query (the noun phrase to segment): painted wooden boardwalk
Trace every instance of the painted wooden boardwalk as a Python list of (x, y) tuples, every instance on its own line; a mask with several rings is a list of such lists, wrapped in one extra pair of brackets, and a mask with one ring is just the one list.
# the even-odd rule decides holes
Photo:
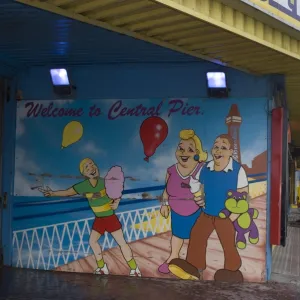
[[(260, 235), (260, 242), (256, 245), (248, 244), (245, 250), (240, 250), (240, 254), (243, 262), (241, 270), (244, 275), (245, 281), (257, 282), (264, 281), (265, 277), (265, 253), (266, 231), (266, 196), (264, 195), (251, 200), (250, 206), (258, 209), (260, 214), (257, 220), (255, 221), (259, 229)], [(170, 249), (170, 232), (166, 232), (155, 236), (130, 243), (135, 258), (144, 277), (169, 278), (175, 278), (171, 275), (166, 275), (162, 274), (157, 271), (158, 266), (167, 259)], [(209, 280), (213, 279), (215, 271), (223, 267), (224, 259), (222, 248), (214, 231), (208, 243), (207, 256), (208, 266), (204, 274), (204, 279)], [(124, 260), (119, 248), (113, 248), (104, 252), (104, 257), (111, 274), (122, 275), (128, 275), (129, 271), (128, 267)], [(55, 269), (59, 271), (75, 272), (92, 273), (96, 267), (95, 258), (91, 255)], [(182, 258), (186, 258), (187, 242), (183, 246), (181, 253)]]

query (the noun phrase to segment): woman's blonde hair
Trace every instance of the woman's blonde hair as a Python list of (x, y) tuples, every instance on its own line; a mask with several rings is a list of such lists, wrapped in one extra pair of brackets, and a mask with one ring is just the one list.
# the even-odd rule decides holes
[(208, 156), (208, 155), (207, 151), (204, 151), (202, 147), (202, 143), (199, 137), (195, 134), (194, 130), (188, 129), (186, 130), (184, 130), (180, 131), (179, 136), (181, 140), (187, 140), (191, 139), (193, 140), (195, 144), (196, 150), (198, 150), (199, 160), (203, 162), (207, 160)]

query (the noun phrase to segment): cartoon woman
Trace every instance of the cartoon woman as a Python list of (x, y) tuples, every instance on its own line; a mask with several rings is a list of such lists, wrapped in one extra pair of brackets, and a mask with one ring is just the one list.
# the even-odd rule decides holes
[(164, 218), (168, 218), (170, 212), (171, 210), (171, 226), (172, 230), (171, 245), (171, 252), (169, 257), (158, 269), (160, 273), (169, 274), (169, 262), (175, 258), (179, 258), (179, 254), (185, 239), (189, 239), (191, 230), (200, 213), (200, 207), (194, 202), (194, 196), (191, 192), (189, 183), (191, 177), (195, 179), (196, 174), (200, 172), (203, 164), (207, 159), (207, 152), (203, 151), (202, 146), (202, 142), (193, 130), (182, 130), (179, 134), (180, 140), (175, 155), (178, 162), (167, 169), (166, 180), (166, 187), (163, 193), (163, 200), (160, 212)]

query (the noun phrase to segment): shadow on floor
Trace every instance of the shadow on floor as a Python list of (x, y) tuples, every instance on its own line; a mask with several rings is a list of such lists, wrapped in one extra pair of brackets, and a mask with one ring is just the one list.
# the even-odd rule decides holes
[(236, 300), (245, 299), (249, 300), (256, 299), (266, 300), (281, 299), (293, 300), (300, 299), (300, 290), (296, 285), (275, 283), (261, 284), (231, 284), (210, 282), (206, 281), (198, 282), (141, 278), (139, 279), (119, 276), (103, 277), (87, 274), (82, 274), (19, 269), (5, 268), (1, 270), (0, 283), (0, 299), (40, 299), (73, 300), (80, 299), (91, 300), (95, 299), (100, 300), (119, 300), (136, 299), (149, 300), (153, 299), (158, 300), (173, 300), (178, 299), (182, 300), (203, 299), (221, 300), (225, 299)]

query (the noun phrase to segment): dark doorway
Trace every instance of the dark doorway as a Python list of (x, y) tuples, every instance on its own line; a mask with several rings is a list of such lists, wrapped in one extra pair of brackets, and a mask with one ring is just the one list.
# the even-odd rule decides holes
[(4, 102), (6, 95), (6, 81), (4, 78), (0, 78), (0, 194), (1, 192), (0, 199), (0, 249), (0, 267), (3, 266), (3, 245), (2, 241), (3, 215), (3, 211), (5, 203), (3, 203), (2, 194), (2, 146), (3, 128)]

